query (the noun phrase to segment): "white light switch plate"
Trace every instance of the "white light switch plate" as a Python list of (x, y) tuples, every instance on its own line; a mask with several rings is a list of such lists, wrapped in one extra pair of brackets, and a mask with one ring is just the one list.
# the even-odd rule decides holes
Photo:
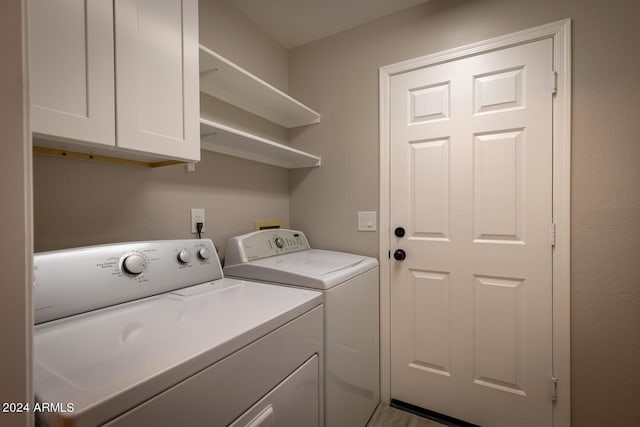
[(377, 231), (377, 211), (358, 211), (358, 231)]

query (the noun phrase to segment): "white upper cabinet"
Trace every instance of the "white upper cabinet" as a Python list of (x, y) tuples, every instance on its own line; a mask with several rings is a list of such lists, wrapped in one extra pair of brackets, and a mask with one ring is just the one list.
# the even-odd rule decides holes
[(199, 129), (198, 16), (197, 0), (116, 0), (115, 5), (115, 29), (117, 121), (117, 144), (121, 147), (163, 154), (171, 157), (199, 160), (200, 154)]
[(111, 1), (32, 0), (30, 4), (30, 39), (31, 124), (33, 132), (37, 134), (115, 146), (115, 118), (113, 15)]
[(197, 0), (31, 0), (31, 51), (32, 129), (36, 135), (73, 142), (72, 148), (85, 143), (93, 143), (88, 149), (93, 152), (100, 146), (116, 146), (113, 157), (134, 158), (144, 156), (192, 161), (200, 159), (199, 122), (198, 16)]

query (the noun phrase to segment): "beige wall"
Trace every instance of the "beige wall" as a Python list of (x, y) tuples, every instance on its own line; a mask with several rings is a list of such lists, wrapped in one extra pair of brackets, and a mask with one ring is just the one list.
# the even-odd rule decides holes
[[(288, 91), (288, 51), (239, 12), (222, 0), (199, 0), (199, 28), (200, 44), (214, 51), (247, 70), (256, 76), (284, 92)], [(282, 127), (210, 96), (201, 93), (200, 99), (201, 109), (201, 117), (226, 125), (244, 130), (257, 135), (282, 143), (287, 143), (287, 130)]]
[[(0, 3), (0, 51), (4, 57), (0, 69), (0, 139), (3, 148), (0, 157), (0, 192), (2, 199), (0, 206), (0, 233), (2, 237), (0, 247), (0, 268), (2, 275), (0, 284), (0, 402), (28, 402), (32, 401), (31, 372), (31, 331), (32, 327), (31, 282), (32, 225), (31, 216), (31, 150), (28, 135), (28, 114), (24, 113), (28, 102), (28, 92), (26, 84), (26, 57), (23, 53), (25, 14), (23, 0), (7, 0)], [(0, 425), (31, 426), (32, 414), (8, 414), (0, 412)]]
[(34, 185), (35, 247), (39, 251), (103, 243), (152, 239), (190, 238), (190, 208), (206, 208), (206, 237), (212, 238), (217, 246), (223, 246), (228, 237), (253, 230), (253, 221), (277, 218), (288, 220), (288, 172), (282, 169), (204, 151), (202, 160), (194, 173), (187, 173), (183, 165), (179, 165), (153, 169), (108, 165), (84, 161), (34, 156)]
[[(279, 219), (289, 224), (289, 176), (287, 170), (202, 150), (202, 159), (194, 173), (188, 173), (182, 165), (153, 169), (147, 169), (34, 156), (34, 200), (35, 248), (36, 252), (70, 247), (132, 240), (190, 238), (190, 208), (206, 208), (206, 237), (212, 238), (217, 246), (222, 247), (230, 236), (252, 231), (255, 220)], [(200, 43), (245, 67), (275, 86), (287, 89), (287, 51), (267, 36), (253, 24), (220, 0), (200, 0)], [(206, 95), (201, 95), (201, 115), (278, 141), (286, 141), (287, 134), (285, 129)]]
[(239, 12), (222, 0), (199, 0), (199, 9), (200, 43), (210, 49), (218, 53), (281, 90), (287, 93), (288, 85), (288, 51)]
[(511, 1), (507, 0), (432, 0), (425, 4), (290, 51), (289, 87), (291, 94), (322, 113), (322, 122), (314, 127), (290, 132), (296, 147), (321, 155), (323, 164), (319, 169), (291, 172), (291, 227), (304, 229), (315, 246), (339, 249), (377, 255), (377, 233), (357, 233), (356, 228), (356, 210), (378, 209), (378, 122), (378, 67), (566, 18), (573, 17), (572, 208), (572, 315), (572, 424), (577, 427), (607, 425), (640, 426), (640, 279), (638, 263), (640, 258), (640, 102), (638, 75), (640, 64), (637, 18), (640, 13), (640, 4), (632, 1), (609, 2), (576, 0)]

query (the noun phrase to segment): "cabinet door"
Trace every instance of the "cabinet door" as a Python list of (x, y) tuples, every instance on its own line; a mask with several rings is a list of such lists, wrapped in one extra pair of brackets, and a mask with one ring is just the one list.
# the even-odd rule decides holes
[(197, 0), (115, 0), (115, 30), (117, 122), (117, 143), (119, 147), (189, 160), (199, 160), (200, 155), (199, 126), (198, 18)]
[(113, 25), (113, 6), (110, 0), (85, 1), (81, 0), (31, 0), (30, 5), (30, 45), (31, 125), (34, 133), (60, 138), (86, 141), (103, 144), (115, 145)]

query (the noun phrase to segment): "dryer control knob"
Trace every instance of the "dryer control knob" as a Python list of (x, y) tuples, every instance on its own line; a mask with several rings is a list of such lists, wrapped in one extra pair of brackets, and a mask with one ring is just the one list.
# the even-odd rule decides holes
[(207, 248), (202, 248), (198, 250), (198, 255), (200, 259), (205, 260), (209, 259), (211, 256), (211, 251)]
[(147, 270), (147, 263), (144, 257), (140, 255), (136, 254), (131, 254), (125, 258), (122, 265), (123, 269), (126, 273), (134, 275), (138, 275), (142, 273)]
[(283, 248), (285, 244), (285, 242), (283, 238), (281, 237), (277, 237), (275, 240), (275, 245), (279, 248)]
[(182, 264), (188, 264), (192, 259), (192, 255), (189, 251), (185, 250), (181, 250), (178, 254), (177, 259), (178, 257), (178, 261)]

